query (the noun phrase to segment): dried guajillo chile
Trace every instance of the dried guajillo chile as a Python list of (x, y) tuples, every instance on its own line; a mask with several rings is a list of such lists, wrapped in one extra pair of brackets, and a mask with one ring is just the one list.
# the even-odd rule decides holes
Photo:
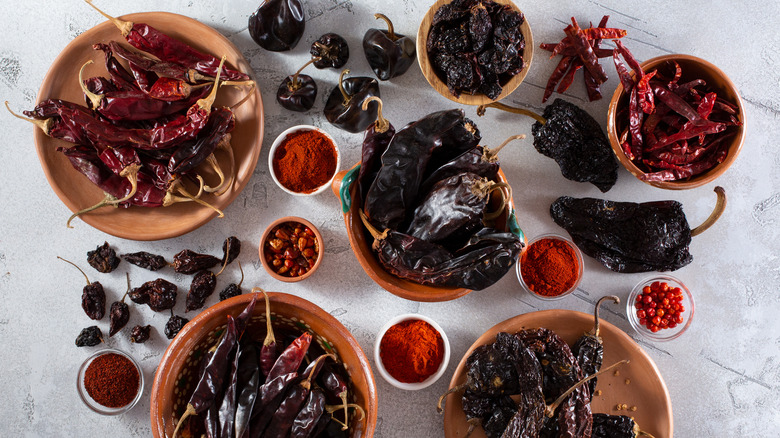
[(98, 326), (91, 326), (85, 328), (81, 330), (80, 334), (76, 337), (75, 343), (77, 347), (92, 346), (98, 345), (103, 342), (103, 336), (101, 331)]
[(113, 302), (110, 307), (109, 314), (110, 326), (109, 337), (111, 337), (122, 329), (126, 325), (129, 320), (130, 313), (129, 311), (129, 307), (124, 301), (131, 289), (129, 274), (126, 273), (128, 287), (127, 290), (120, 301)]
[(285, 78), (279, 86), (276, 95), (277, 102), (283, 107), (291, 111), (302, 112), (307, 111), (313, 107), (317, 95), (318, 89), (317, 84), (311, 76), (301, 73), (308, 65), (316, 62), (319, 58), (313, 57), (294, 74)]
[(326, 398), (324, 392), (321, 388), (314, 386), (309, 393), (306, 401), (294, 419), (290, 431), (290, 438), (306, 438), (311, 437), (320, 419), (325, 412), (326, 402)]
[(366, 198), (366, 195), (381, 166), (381, 157), (391, 141), (396, 132), (394, 126), (382, 115), (383, 103), (380, 98), (376, 96), (372, 96), (365, 100), (361, 106), (364, 111), (368, 111), (368, 105), (372, 102), (376, 102), (378, 106), (377, 111), (377, 119), (367, 128), (365, 132), (361, 150), (361, 166), (358, 174), (357, 183), (358, 190), (361, 202)]
[(327, 33), (311, 44), (310, 52), (314, 62), (314, 66), (319, 69), (329, 68), (340, 69), (346, 64), (349, 58), (349, 48), (345, 39), (339, 35), (334, 33)]
[(413, 63), (416, 57), (416, 45), (412, 39), (404, 35), (395, 33), (393, 25), (389, 18), (379, 12), (373, 16), (386, 22), (387, 30), (383, 30), (371, 28), (364, 35), (362, 44), (367, 61), (379, 80), (387, 80), (401, 75), (406, 72)]
[(150, 337), (151, 333), (151, 325), (141, 326), (142, 325), (137, 325), (132, 328), (130, 336), (130, 341), (133, 343), (143, 343), (147, 341)]
[(607, 191), (616, 183), (618, 164), (607, 139), (599, 123), (585, 111), (573, 104), (562, 99), (558, 99), (546, 107), (542, 116), (521, 108), (515, 108), (499, 103), (478, 106), (477, 115), (483, 115), (487, 106), (518, 114), (530, 116), (538, 121), (531, 127), (534, 138), (534, 147), (542, 154), (555, 160), (558, 164), (564, 177), (573, 181), (593, 183), (602, 193)]
[(132, 74), (126, 70), (124, 66), (113, 56), (113, 52), (107, 44), (97, 43), (92, 46), (94, 50), (100, 50), (104, 52), (105, 60), (105, 65), (110, 77), (111, 82), (117, 89), (126, 91), (139, 89)]
[(593, 416), (592, 438), (633, 438), (646, 437), (655, 438), (650, 434), (640, 429), (638, 425), (633, 418), (627, 416), (617, 415), (612, 415), (600, 413), (595, 413)]
[(90, 319), (99, 320), (104, 316), (105, 312), (106, 297), (104, 289), (101, 283), (97, 282), (90, 282), (86, 274), (82, 269), (72, 262), (58, 256), (57, 258), (70, 264), (80, 271), (87, 281), (87, 285), (83, 289), (81, 300), (81, 305), (83, 310)]
[[(600, 335), (599, 320), (599, 310), (602, 303), (606, 300), (611, 300), (616, 304), (620, 304), (620, 299), (616, 296), (604, 296), (597, 301), (594, 311), (594, 324), (593, 328), (578, 339), (572, 347), (572, 351), (576, 358), (579, 365), (583, 371), (585, 376), (593, 375), (600, 370), (603, 362), (603, 341)], [(590, 395), (594, 393), (598, 379), (594, 379), (589, 382)]]
[(241, 286), (243, 282), (244, 278), (244, 273), (239, 260), (238, 264), (241, 274), (241, 278), (238, 284), (234, 283), (230, 283), (224, 290), (220, 292), (219, 296), (220, 302), (225, 300), (242, 294)]
[(345, 68), (340, 75), (337, 87), (332, 90), (325, 104), (324, 113), (327, 120), (336, 127), (352, 133), (362, 132), (377, 119), (377, 105), (371, 106), (367, 112), (362, 110), (363, 102), (370, 97), (375, 96), (380, 97), (379, 85), (376, 79), (365, 77), (352, 77), (344, 79), (351, 71)]
[(680, 203), (676, 201), (658, 201), (642, 203), (620, 202), (590, 198), (559, 197), (551, 206), (550, 213), (555, 223), (567, 230), (575, 244), (586, 254), (596, 259), (612, 271), (625, 273), (676, 270), (690, 263), (693, 258), (689, 251), (691, 237), (702, 233), (716, 222), (726, 207), (726, 196), (723, 187), (715, 187), (717, 198), (716, 206), (708, 218), (699, 226), (691, 230)]
[(110, 273), (119, 265), (120, 260), (116, 255), (115, 250), (111, 248), (107, 242), (103, 242), (105, 244), (97, 246), (95, 250), (87, 252), (87, 260), (90, 266), (91, 266), (101, 273)]
[(152, 310), (157, 312), (173, 308), (176, 302), (178, 287), (174, 284), (164, 279), (160, 278), (155, 280), (146, 282), (139, 287), (131, 290), (128, 294), (129, 298), (136, 304), (147, 304)]
[(187, 174), (206, 161), (209, 157), (213, 155), (216, 149), (225, 142), (230, 143), (230, 134), (235, 126), (235, 118), (233, 113), (230, 109), (223, 107), (214, 110), (197, 138), (179, 145), (172, 154), (168, 162), (168, 171), (173, 175)]
[(258, 362), (262, 377), (267, 380), (270, 372), (279, 357), (279, 349), (275, 338), (271, 319), (270, 306), (270, 300), (267, 294), (264, 290), (258, 288), (253, 288), (253, 293), (257, 289), (263, 294), (265, 301), (266, 335), (260, 350)]
[(305, 28), (305, 17), (302, 2), (298, 0), (261, 0), (259, 7), (249, 18), (248, 23), (250, 35), (254, 41), (264, 49), (272, 51), (288, 51), (294, 48), (302, 36)]
[[(194, 276), (186, 298), (185, 312), (199, 309), (203, 307), (207, 298), (212, 295), (216, 287), (216, 278), (221, 275), (227, 265), (228, 257), (225, 256), (221, 270), (216, 274), (206, 269), (197, 272)], [(228, 244), (232, 241), (229, 239)]]
[(164, 332), (166, 336), (169, 340), (174, 338), (180, 331), (189, 321), (189, 319), (171, 313), (171, 317), (169, 319), (166, 323), (165, 327)]
[(236, 394), (235, 409), (233, 425), (233, 430), (229, 433), (222, 436), (234, 436), (238, 438), (243, 436), (249, 425), (250, 416), (255, 402), (262, 377), (260, 369), (257, 365), (258, 361), (258, 351), (254, 344), (249, 343), (241, 347), (242, 356), (239, 360), (238, 365), (236, 384), (237, 393)]
[(163, 256), (162, 256), (142, 251), (134, 253), (124, 254), (120, 257), (131, 264), (132, 264), (151, 271), (156, 271), (169, 265)]
[(241, 342), (237, 342), (232, 353), (233, 358), (229, 373), (225, 381), (225, 387), (223, 390), (222, 399), (218, 406), (217, 416), (218, 422), (218, 436), (225, 437), (230, 437), (234, 431), (235, 427), (235, 421), (238, 385), (238, 377), (240, 362), (245, 350)]

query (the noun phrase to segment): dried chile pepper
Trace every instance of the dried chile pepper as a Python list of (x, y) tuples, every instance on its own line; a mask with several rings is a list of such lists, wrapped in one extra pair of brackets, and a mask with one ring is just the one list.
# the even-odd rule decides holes
[(168, 264), (163, 256), (162, 256), (142, 251), (134, 253), (124, 254), (120, 257), (131, 264), (132, 264), (151, 271), (156, 271), (168, 266)]
[(105, 313), (106, 298), (103, 286), (98, 282), (90, 282), (84, 271), (72, 262), (58, 256), (57, 258), (70, 264), (78, 269), (84, 276), (88, 284), (83, 288), (81, 300), (81, 305), (83, 310), (90, 319), (101, 320)]
[(164, 332), (166, 336), (169, 340), (174, 338), (180, 331), (190, 320), (177, 315), (172, 314), (165, 326)]
[(222, 142), (230, 142), (230, 134), (233, 130), (235, 126), (235, 120), (234, 113), (229, 109), (225, 107), (221, 107), (213, 110), (207, 122), (196, 139), (191, 141), (185, 142), (178, 146), (169, 159), (167, 169), (172, 174), (184, 174), (190, 172), (209, 158)]
[[(611, 300), (616, 304), (620, 304), (620, 299), (616, 296), (604, 296), (597, 301), (594, 311), (594, 327), (578, 339), (572, 347), (572, 351), (585, 376), (589, 376), (599, 371), (603, 362), (603, 341), (600, 336), (599, 323), (599, 310), (602, 302), (606, 300)], [(594, 394), (597, 382), (597, 378), (593, 378), (588, 384), (591, 394)]]
[(235, 429), (235, 420), (238, 391), (238, 379), (240, 363), (244, 349), (241, 343), (237, 342), (232, 354), (233, 358), (231, 366), (225, 382), (225, 387), (222, 388), (223, 394), (222, 398), (218, 406), (218, 435), (221, 437), (231, 437)]
[(688, 248), (692, 237), (703, 232), (713, 224), (723, 212), (726, 202), (725, 190), (716, 186), (717, 202), (712, 214), (698, 227), (691, 230), (680, 203), (676, 201), (660, 201), (641, 203), (619, 202), (588, 198), (559, 197), (551, 206), (550, 213), (554, 221), (571, 235), (574, 242), (584, 253), (594, 258), (611, 270), (618, 272), (640, 272), (677, 270), (693, 260)]
[(347, 69), (340, 74), (338, 85), (330, 93), (324, 107), (324, 114), (327, 120), (335, 126), (348, 132), (355, 133), (362, 132), (372, 123), (376, 120), (377, 116), (378, 105), (370, 105), (369, 111), (363, 111), (362, 106), (364, 101), (373, 96), (381, 97), (377, 80), (369, 77), (344, 77), (351, 72)]
[(313, 107), (318, 91), (317, 85), (311, 76), (300, 73), (310, 64), (316, 62), (319, 58), (312, 58), (294, 74), (286, 77), (279, 86), (276, 95), (276, 100), (282, 107), (291, 111), (302, 112), (307, 111)]
[(133, 343), (143, 343), (147, 341), (150, 337), (151, 333), (151, 325), (141, 326), (142, 325), (137, 325), (132, 328), (130, 336), (130, 341)]
[(227, 265), (227, 259), (226, 257), (220, 271), (216, 274), (208, 270), (202, 270), (196, 273), (193, 278), (186, 299), (185, 312), (199, 309), (203, 307), (207, 298), (212, 295), (216, 287), (217, 276), (221, 275)]
[(305, 17), (302, 2), (298, 0), (262, 0), (258, 8), (249, 18), (248, 23), (250, 35), (255, 42), (266, 50), (275, 51), (287, 51), (294, 48), (302, 36), (305, 28)]
[(340, 69), (346, 64), (349, 58), (349, 48), (345, 39), (339, 35), (334, 33), (326, 33), (313, 43), (310, 49), (310, 54), (312, 55), (314, 66), (319, 69), (329, 68)]
[(621, 415), (612, 415), (600, 413), (593, 413), (593, 419), (592, 438), (636, 438), (644, 436), (653, 438), (653, 435), (641, 430), (633, 418)]
[(191, 250), (185, 249), (176, 254), (173, 259), (173, 267), (176, 272), (189, 275), (199, 271), (209, 269), (222, 263), (222, 260), (216, 257), (210, 255), (197, 253)]
[(139, 287), (131, 290), (128, 295), (131, 300), (137, 304), (147, 304), (152, 310), (157, 312), (173, 308), (175, 306), (178, 287), (174, 284), (164, 279), (160, 278), (155, 280), (149, 281), (143, 284)]
[(258, 365), (258, 357), (257, 350), (254, 344), (249, 343), (242, 348), (242, 356), (239, 360), (237, 380), (237, 386), (238, 390), (235, 409), (235, 418), (233, 431), (236, 438), (241, 438), (248, 429), (251, 413), (256, 399), (260, 381), (262, 377)]
[[(282, 375), (290, 373), (297, 370), (300, 366), (312, 341), (312, 336), (310, 332), (305, 332), (281, 352), (266, 376), (267, 381), (272, 380)], [(262, 352), (261, 359), (262, 361)]]
[[(258, 362), (262, 375), (267, 381), (272, 379), (268, 378), (269, 374), (274, 366), (279, 356), (278, 346), (275, 338), (271, 319), (270, 306), (270, 300), (267, 293), (264, 290), (260, 289), (265, 299), (266, 334), (260, 352)], [(291, 367), (279, 371), (279, 373), (284, 373), (292, 371)]]
[(306, 402), (294, 418), (290, 432), (290, 438), (307, 438), (311, 437), (321, 416), (325, 413), (326, 399), (324, 392), (321, 388), (315, 387), (309, 392)]
[(241, 249), (241, 241), (237, 237), (233, 236), (229, 236), (225, 241), (222, 246), (223, 254), (223, 261), (227, 266), (231, 263), (239, 256)]
[(386, 22), (387, 30), (383, 30), (371, 28), (364, 35), (362, 44), (367, 61), (379, 80), (387, 80), (404, 74), (414, 62), (416, 55), (416, 45), (412, 39), (404, 35), (395, 33), (393, 25), (389, 18), (382, 14), (377, 13), (373, 16)]
[(265, 383), (259, 388), (250, 422), (249, 432), (250, 436), (255, 437), (261, 436), (266, 427), (271, 420), (273, 415), (281, 403), (288, 387), (298, 379), (298, 372), (292, 372), (277, 377), (273, 379), (267, 379)]
[(117, 267), (120, 261), (116, 254), (115, 250), (111, 248), (107, 242), (102, 245), (98, 245), (95, 250), (87, 252), (87, 260), (89, 264), (99, 272), (104, 273), (110, 273)]
[(85, 328), (81, 330), (80, 334), (76, 337), (75, 343), (77, 347), (92, 346), (98, 345), (103, 342), (103, 336), (101, 331), (98, 326), (91, 326)]
[[(343, 407), (344, 417), (344, 422), (342, 423), (342, 430), (347, 430), (349, 427), (348, 407), (350, 406), (348, 402), (349, 390), (348, 377), (345, 377), (346, 373), (344, 366), (334, 360), (330, 361), (326, 360), (320, 373), (317, 378), (317, 383), (324, 389), (327, 401), (342, 409)], [(365, 417), (365, 413), (361, 406), (354, 406), (360, 411), (361, 417)], [(334, 421), (341, 422), (334, 418)]]
[(129, 274), (126, 273), (128, 286), (127, 290), (123, 296), (121, 301), (116, 301), (111, 304), (109, 312), (110, 328), (109, 337), (111, 337), (122, 329), (126, 325), (129, 320), (130, 313), (129, 312), (129, 306), (124, 301), (131, 289), (130, 284)]
[(244, 277), (243, 269), (239, 260), (238, 264), (241, 274), (241, 279), (238, 284), (230, 283), (224, 290), (220, 292), (219, 296), (220, 302), (225, 300), (242, 294), (241, 284), (243, 283)]
[(105, 58), (105, 65), (111, 79), (111, 81), (117, 89), (124, 90), (133, 90), (138, 89), (133, 75), (124, 68), (113, 55), (113, 53), (107, 44), (97, 43), (92, 46), (94, 50), (100, 50), (104, 52)]

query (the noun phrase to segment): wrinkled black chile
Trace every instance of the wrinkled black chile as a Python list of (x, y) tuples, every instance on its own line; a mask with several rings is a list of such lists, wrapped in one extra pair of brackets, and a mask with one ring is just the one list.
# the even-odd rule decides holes
[(96, 326), (89, 326), (91, 327), (84, 328), (76, 338), (75, 343), (77, 347), (91, 346), (95, 346), (103, 342), (103, 338), (101, 330)]
[(165, 267), (167, 263), (164, 257), (159, 255), (154, 254), (143, 251), (127, 254), (122, 255), (122, 258), (129, 263), (151, 271), (156, 271)]
[(109, 247), (108, 243), (104, 241), (104, 244), (99, 246), (94, 250), (87, 253), (89, 264), (98, 271), (102, 273), (110, 273), (117, 267), (120, 261), (116, 254), (115, 250)]

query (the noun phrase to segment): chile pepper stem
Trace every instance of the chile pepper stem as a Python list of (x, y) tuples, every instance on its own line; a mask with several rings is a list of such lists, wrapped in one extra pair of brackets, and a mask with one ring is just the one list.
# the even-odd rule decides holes
[(117, 199), (109, 201), (107, 205), (112, 205), (116, 206), (123, 202), (130, 200), (135, 195), (137, 191), (138, 176), (138, 172), (142, 166), (139, 164), (132, 164), (121, 170), (119, 176), (127, 178), (131, 185), (131, 189), (129, 193), (121, 199)]
[(292, 80), (288, 88), (290, 91), (294, 91), (300, 88), (301, 84), (298, 78), (300, 74), (306, 67), (315, 62), (321, 59), (320, 57), (312, 57), (309, 61), (302, 66), (299, 70), (294, 73)]
[(369, 221), (362, 209), (359, 211), (361, 219), (364, 225), (375, 239), (372, 248), (377, 251), (379, 242), (385, 239), (388, 235), (389, 229), (386, 229), (384, 232), (380, 233)]
[(197, 101), (197, 105), (202, 109), (206, 111), (210, 112), (216, 97), (217, 90), (219, 87), (219, 79), (221, 75), (226, 56), (223, 55), (220, 62), (214, 82), (214, 86), (208, 96)]
[(437, 411), (440, 415), (443, 411), (443, 404), (446, 397), (451, 394), (462, 390), (467, 387), (468, 383), (464, 382), (463, 384), (453, 387), (446, 392), (438, 399), (437, 406)]
[(393, 25), (391, 21), (388, 17), (383, 14), (379, 13), (375, 13), (374, 15), (375, 19), (381, 19), (385, 21), (387, 25), (388, 29), (388, 38), (389, 38), (393, 41), (399, 39), (395, 34)]
[(194, 407), (191, 403), (188, 403), (185, 411), (182, 416), (179, 420), (173, 433), (172, 438), (176, 438), (181, 427), (186, 419), (192, 415), (197, 413)]
[(350, 73), (350, 69), (346, 69), (341, 72), (338, 83), (339, 89), (343, 97), (343, 100), (342, 105), (345, 106), (349, 105), (351, 98), (347, 93), (343, 86), (344, 76)]
[(708, 218), (701, 224), (691, 231), (691, 236), (696, 236), (702, 233), (712, 226), (719, 218), (722, 214), (726, 206), (727, 202), (725, 191), (722, 187), (716, 186), (714, 189), (717, 195), (716, 206)]
[(599, 313), (600, 307), (603, 301), (610, 299), (612, 300), (614, 304), (620, 304), (620, 299), (616, 296), (613, 295), (609, 296), (605, 296), (599, 299), (595, 305), (594, 316), (595, 320), (593, 329), (592, 329), (591, 333), (595, 338), (599, 338), (600, 326), (600, 320)]
[(10, 109), (9, 102), (5, 100), (5, 105), (7, 109), (14, 117), (24, 120), (33, 124), (39, 127), (48, 136), (54, 122), (53, 118), (49, 118), (44, 120), (39, 120), (25, 117), (15, 113), (15, 112)]
[(185, 188), (180, 185), (176, 187), (179, 192), (183, 196), (190, 199), (195, 202), (199, 204), (209, 208), (217, 212), (219, 218), (223, 218), (224, 214), (221, 210), (214, 206), (199, 198), (200, 197), (195, 197), (188, 192)]
[(91, 283), (88, 278), (85, 272), (78, 266), (74, 263), (59, 256), (57, 256), (57, 258), (70, 264), (80, 271), (85, 278), (87, 282), (87, 285), (90, 285)]
[(100, 95), (90, 92), (84, 83), (83, 76), (83, 72), (87, 65), (93, 64), (93, 60), (89, 60), (82, 66), (78, 74), (79, 84), (83, 92), (87, 97), (90, 101), (93, 109), (97, 110), (99, 108), (100, 104), (104, 97), (104, 95)]
[[(349, 428), (348, 424), (348, 420), (345, 412), (345, 421), (347, 422), (342, 422), (333, 417), (334, 413), (339, 410), (342, 409), (342, 405), (336, 405), (334, 406), (326, 406), (325, 409), (332, 417), (332, 421), (333, 420), (342, 425), (342, 430), (346, 430)], [(360, 414), (360, 418), (358, 418), (358, 421), (362, 420), (365, 416), (365, 410), (360, 405), (353, 403), (349, 403), (344, 406), (344, 409), (353, 408), (357, 410)]]
[(631, 362), (626, 359), (613, 364), (608, 367), (601, 370), (600, 371), (582, 379), (577, 382), (561, 395), (551, 404), (545, 407), (545, 415), (549, 418), (553, 418), (555, 411), (562, 402), (575, 390), (583, 384), (600, 375), (605, 373), (610, 370), (619, 366)]
[(370, 96), (363, 102), (362, 107), (362, 111), (367, 111), (369, 103), (373, 102), (377, 102), (378, 108), (377, 115), (377, 119), (375, 123), (376, 126), (375, 131), (378, 133), (382, 133), (386, 132), (389, 128), (390, 124), (388, 120), (384, 118), (382, 113), (383, 103), (379, 97), (375, 96)]
[(512, 141), (515, 140), (525, 139), (527, 135), (523, 134), (518, 134), (520, 135), (515, 135), (508, 138), (500, 145), (494, 149), (485, 148), (484, 154), (487, 161), (492, 161), (505, 146)]
[(529, 110), (521, 108), (513, 107), (498, 102), (477, 106), (477, 115), (482, 117), (485, 113), (486, 108), (490, 107), (502, 110), (511, 113), (525, 115), (533, 118), (539, 122), (543, 125), (546, 124), (546, 119), (538, 114)]
[[(218, 277), (225, 269), (228, 263), (228, 259), (227, 255), (226, 255), (221, 268), (219, 272), (215, 274), (215, 277)], [(230, 240), (227, 240), (227, 242), (225, 254), (228, 254), (230, 250)]]
[(217, 174), (221, 182), (215, 187), (208, 186), (204, 186), (204, 192), (211, 193), (219, 191), (225, 183), (225, 176), (219, 165), (213, 153), (207, 157), (206, 161), (212, 168)]
[(103, 200), (96, 204), (76, 212), (69, 217), (66, 223), (66, 228), (73, 228), (70, 224), (73, 219), (85, 213), (87, 213), (106, 206), (112, 206), (116, 208), (118, 206), (112, 202), (118, 199), (107, 193), (106, 196)]
[[(496, 218), (502, 214), (506, 208), (509, 199), (511, 199), (512, 193), (511, 186), (507, 183), (503, 182), (495, 183), (488, 189), (488, 193), (493, 191), (499, 189), (502, 196), (501, 204), (498, 209), (493, 212), (484, 214), (484, 220), (491, 220)], [(501, 188), (506, 188), (508, 192), (508, 198), (506, 193)]]
[(235, 159), (233, 151), (230, 143), (231, 135), (230, 133), (227, 133), (220, 143), (218, 144), (217, 148), (224, 148), (227, 152), (229, 157), (230, 167), (230, 177), (227, 182), (222, 189), (216, 192), (216, 196), (221, 196), (225, 194), (231, 187), (235, 181)]
[(238, 261), (238, 265), (240, 270), (241, 275), (241, 279), (239, 283), (237, 284), (238, 288), (240, 288), (244, 280), (244, 272), (240, 261)]
[(127, 37), (127, 36), (131, 31), (134, 25), (132, 22), (121, 20), (115, 17), (110, 16), (95, 6), (92, 2), (92, 0), (86, 0), (84, 1), (93, 8), (99, 13), (112, 22), (120, 31), (123, 37)]
[(121, 300), (121, 302), (123, 302), (130, 291), (131, 290), (131, 286), (129, 274), (130, 273), (126, 272), (127, 288), (127, 289)]
[(267, 333), (263, 343), (264, 346), (268, 346), (276, 343), (271, 320), (270, 305), (270, 299), (267, 293), (262, 289), (258, 287), (252, 289), (253, 294), (257, 289), (264, 295), (266, 306), (266, 315)]
[(253, 83), (250, 88), (246, 95), (240, 100), (236, 103), (230, 106), (229, 109), (233, 110), (234, 109), (238, 107), (247, 101), (254, 94), (255, 88), (255, 84)]

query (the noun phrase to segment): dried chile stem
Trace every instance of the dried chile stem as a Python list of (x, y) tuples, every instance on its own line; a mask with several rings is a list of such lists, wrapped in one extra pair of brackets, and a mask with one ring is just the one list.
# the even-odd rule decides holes
[(558, 406), (575, 390), (583, 384), (596, 377), (606, 372), (623, 364), (631, 363), (626, 358), (605, 368), (596, 373), (582, 379), (577, 382), (561, 395), (551, 404), (545, 407), (545, 415), (549, 418), (553, 417)]
[(511, 199), (512, 194), (512, 190), (511, 186), (507, 183), (503, 182), (493, 183), (488, 189), (488, 193), (498, 189), (501, 194), (502, 198), (501, 203), (499, 207), (496, 211), (490, 213), (486, 212), (484, 215), (484, 220), (491, 220), (497, 218), (505, 209), (508, 203), (508, 199), (506, 193), (499, 189), (506, 188), (509, 193), (509, 199)]
[(345, 409), (352, 408), (356, 409), (360, 414), (360, 418), (358, 418), (358, 421), (362, 420), (365, 416), (365, 411), (360, 405), (353, 403), (349, 403), (344, 406), (338, 405), (326, 405), (325, 409), (327, 413), (331, 414), (332, 420), (342, 425), (342, 430), (346, 430), (349, 428), (348, 421), (346, 413), (345, 414), (345, 419), (348, 423), (344, 423), (334, 418), (333, 419), (333, 414), (337, 411), (343, 408)]
[(383, 240), (388, 236), (389, 228), (385, 230), (381, 233), (369, 222), (365, 214), (361, 208), (359, 211), (361, 219), (364, 225), (375, 239), (373, 243), (372, 248), (376, 251), (378, 251), (379, 242)]
[(103, 200), (96, 204), (90, 207), (83, 209), (72, 214), (68, 219), (66, 223), (66, 228), (73, 228), (70, 224), (73, 219), (85, 213), (87, 213), (106, 206), (112, 206), (116, 208), (118, 206), (113, 202), (117, 200), (117, 198), (110, 194), (106, 194), (106, 196)]
[(467, 387), (468, 383), (467, 381), (462, 384), (454, 387), (450, 389), (441, 396), (440, 397), (437, 403), (437, 412), (441, 414), (443, 411), (443, 403), (446, 397), (451, 394), (462, 390)]
[(525, 115), (533, 118), (539, 122), (543, 125), (546, 124), (546, 119), (538, 114), (529, 110), (521, 108), (513, 107), (497, 102), (493, 102), (493, 103), (481, 105), (477, 107), (477, 115), (482, 117), (485, 113), (486, 108), (490, 107), (502, 110), (511, 113)]
[(59, 256), (57, 256), (57, 258), (70, 264), (80, 271), (85, 278), (87, 282), (87, 285), (90, 285), (91, 283), (86, 274), (81, 268), (74, 263)]
[(44, 120), (39, 120), (25, 117), (15, 113), (15, 112), (10, 109), (9, 102), (5, 100), (5, 105), (8, 111), (15, 117), (20, 119), (31, 123), (37, 126), (48, 136), (51, 130), (52, 126), (54, 122), (53, 118), (49, 118)]
[(600, 321), (599, 312), (602, 302), (608, 299), (612, 300), (614, 304), (620, 304), (620, 299), (616, 296), (612, 295), (610, 296), (605, 296), (599, 299), (596, 304), (594, 312), (594, 317), (595, 319), (594, 326), (590, 333), (598, 339), (600, 330)]
[(230, 134), (226, 134), (225, 138), (218, 144), (217, 149), (222, 148), (226, 150), (228, 154), (229, 158), (230, 166), (230, 177), (227, 184), (220, 190), (216, 192), (216, 196), (221, 196), (225, 194), (230, 188), (233, 184), (235, 180), (235, 159), (234, 155), (230, 141)]
[[(298, 77), (303, 70), (308, 66), (313, 63), (321, 59), (320, 57), (312, 57), (309, 61), (302, 66), (293, 76), (292, 82), (288, 85), (288, 88), (291, 92), (299, 89), (301, 84), (301, 83), (298, 79)], [(317, 44), (319, 43), (314, 43)]]
[(272, 344), (275, 344), (276, 342), (271, 321), (270, 306), (270, 300), (268, 295), (264, 289), (258, 287), (252, 288), (252, 293), (260, 292), (264, 295), (266, 306), (266, 313), (267, 333), (262, 346), (266, 347)]
[(131, 286), (129, 274), (130, 273), (126, 272), (127, 288), (127, 289), (121, 300), (121, 302), (125, 303), (124, 302), (125, 299), (129, 293), (131, 289)]
[(253, 83), (250, 88), (248, 92), (241, 100), (234, 104), (229, 107), (229, 109), (233, 110), (238, 107), (244, 103), (251, 97), (254, 92), (255, 88), (255, 84)]
[(134, 23), (132, 22), (121, 20), (115, 17), (109, 15), (104, 12), (95, 6), (92, 2), (92, 0), (86, 0), (84, 1), (93, 8), (99, 13), (112, 22), (120, 31), (123, 37), (127, 37), (131, 31), (133, 27)]
[(89, 60), (82, 66), (79, 72), (78, 76), (79, 84), (83, 92), (89, 99), (92, 105), (92, 108), (95, 109), (99, 108), (100, 104), (105, 96), (102, 94), (98, 95), (89, 91), (84, 82), (83, 77), (83, 71), (87, 65), (93, 64), (93, 60)]
[(362, 105), (362, 110), (367, 112), (369, 103), (373, 102), (377, 102), (378, 105), (377, 118), (375, 122), (375, 133), (384, 133), (389, 129), (390, 125), (389, 121), (385, 118), (384, 118), (382, 113), (383, 103), (379, 97), (375, 96), (371, 96), (365, 100)]
[(352, 98), (348, 95), (343, 86), (344, 76), (350, 73), (350, 69), (346, 69), (341, 72), (338, 83), (339, 89), (342, 95), (343, 99), (342, 105), (346, 107), (347, 106), (348, 106)]
[[(193, 69), (189, 69), (186, 75), (186, 79), (191, 82), (209, 81), (210, 82), (214, 80), (214, 77), (205, 75), (202, 74)], [(240, 86), (249, 85), (254, 86), (256, 81), (250, 80), (244, 81), (224, 81), (220, 83), (220, 86)], [(197, 87), (209, 85), (207, 84), (202, 84)]]
[(390, 19), (386, 16), (383, 14), (379, 13), (375, 13), (374, 15), (375, 19), (380, 19), (385, 21), (387, 25), (388, 31), (387, 29), (388, 37), (388, 38), (394, 41), (398, 40), (399, 38), (394, 32), (394, 28), (392, 23)]
[[(221, 274), (222, 274), (225, 269), (226, 265), (227, 267), (229, 257), (225, 256), (225, 260), (223, 261), (223, 265), (219, 272), (215, 274), (215, 277), (217, 277)], [(229, 239), (228, 238), (225, 253), (226, 254), (228, 254), (230, 250), (230, 244), (231, 240)]]
[(121, 170), (119, 176), (127, 178), (131, 185), (131, 190), (126, 196), (122, 198), (109, 201), (107, 205), (118, 205), (123, 202), (127, 201), (133, 198), (137, 192), (138, 180), (138, 173), (141, 167), (141, 164), (132, 164)]
[(508, 138), (500, 145), (494, 149), (484, 148), (484, 154), (485, 160), (489, 162), (493, 162), (496, 158), (498, 154), (506, 145), (512, 141), (516, 140), (525, 139), (527, 135), (523, 134), (515, 135)]
[(200, 109), (210, 112), (216, 97), (217, 90), (219, 87), (219, 81), (226, 58), (224, 54), (221, 59), (220, 63), (218, 67), (217, 74), (214, 80), (214, 86), (208, 96), (197, 101), (197, 104)]
[(716, 205), (713, 211), (705, 221), (697, 227), (691, 230), (691, 236), (696, 236), (707, 230), (709, 228), (717, 221), (722, 214), (726, 206), (727, 202), (725, 191), (722, 187), (716, 186), (714, 189), (717, 195)]
[(199, 204), (209, 208), (217, 212), (219, 218), (223, 218), (224, 214), (221, 210), (198, 197), (195, 197), (189, 193), (186, 189), (179, 184), (176, 184), (175, 189), (178, 190), (180, 194), (189, 199)]
[(226, 181), (225, 176), (222, 170), (213, 153), (206, 158), (206, 161), (212, 168), (217, 174), (220, 180), (219, 184), (217, 186), (213, 187), (207, 185), (203, 187), (203, 190), (208, 193), (212, 193), (217, 192), (222, 189)]

